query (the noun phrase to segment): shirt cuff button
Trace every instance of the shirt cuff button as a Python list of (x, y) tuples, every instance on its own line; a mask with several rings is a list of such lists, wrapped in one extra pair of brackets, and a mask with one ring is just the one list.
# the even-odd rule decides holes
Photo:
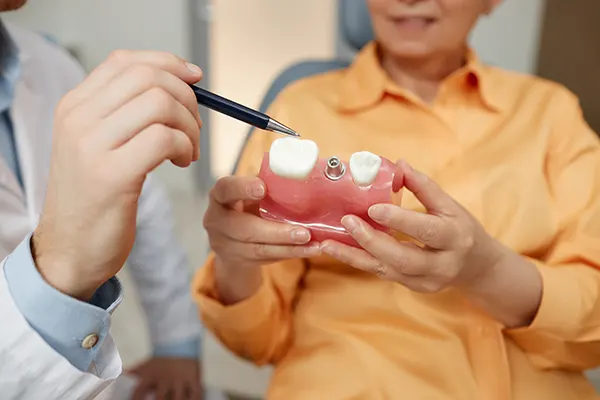
[(95, 334), (90, 334), (84, 338), (81, 344), (82, 347), (86, 349), (90, 349), (94, 347), (98, 342), (99, 338), (97, 334), (93, 333)]

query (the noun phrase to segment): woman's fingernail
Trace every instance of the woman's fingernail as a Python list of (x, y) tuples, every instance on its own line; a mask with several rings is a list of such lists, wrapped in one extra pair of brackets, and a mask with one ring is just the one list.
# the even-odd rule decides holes
[(311, 245), (306, 247), (305, 250), (305, 255), (309, 257), (313, 257), (321, 255), (321, 249), (319, 245), (317, 244), (313, 245)]
[(186, 67), (187, 67), (189, 71), (196, 75), (201, 76), (203, 72), (202, 72), (201, 68), (194, 64), (190, 63), (186, 63)]
[(414, 169), (406, 160), (402, 160), (402, 162), (406, 167), (408, 171), (414, 171)]
[(310, 240), (310, 236), (309, 232), (304, 229), (294, 229), (291, 234), (292, 240), (297, 243), (301, 244), (306, 243)]
[(387, 219), (388, 211), (388, 207), (385, 205), (374, 205), (369, 208), (368, 213), (368, 214), (373, 220), (384, 221)]
[(335, 250), (333, 246), (326, 244), (321, 244), (320, 249), (323, 253), (330, 255), (334, 255), (334, 252)]
[(345, 228), (351, 233), (355, 232), (359, 227), (359, 223), (356, 217), (352, 216), (344, 216), (341, 221)]
[(265, 193), (265, 190), (262, 184), (257, 184), (253, 186), (251, 190), (252, 196), (258, 199), (264, 198), (263, 197)]

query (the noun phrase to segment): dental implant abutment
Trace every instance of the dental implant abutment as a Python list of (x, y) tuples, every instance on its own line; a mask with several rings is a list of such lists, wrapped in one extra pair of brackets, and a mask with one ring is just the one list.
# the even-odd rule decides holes
[(345, 173), (345, 167), (341, 160), (338, 157), (334, 156), (327, 160), (325, 171), (325, 175), (329, 180), (335, 181), (341, 179)]

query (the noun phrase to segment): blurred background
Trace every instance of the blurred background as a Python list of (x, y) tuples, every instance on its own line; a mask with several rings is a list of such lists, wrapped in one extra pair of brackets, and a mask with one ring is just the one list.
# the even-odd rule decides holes
[[(75, 55), (87, 71), (91, 70), (114, 49), (152, 49), (173, 52), (202, 66), (205, 71), (204, 87), (256, 108), (273, 81), (284, 68), (303, 60), (341, 58), (351, 60), (354, 54), (341, 33), (338, 0), (102, 0), (31, 0), (24, 9), (5, 15), (6, 20), (51, 36)], [(580, 96), (586, 117), (596, 132), (600, 132), (600, 80), (596, 77), (600, 62), (600, 0), (506, 0), (497, 12), (478, 26), (472, 38), (472, 45), (485, 62), (521, 72), (540, 75), (563, 83)], [(180, 170), (166, 164), (159, 168), (157, 175), (168, 190), (176, 213), (179, 233), (194, 266), (201, 266), (207, 251), (206, 242), (201, 225), (206, 193), (216, 178), (230, 173), (249, 128), (231, 119), (203, 111), (204, 124), (201, 160), (192, 169)], [(268, 368), (258, 369), (236, 359), (224, 350), (207, 334), (204, 346), (204, 379), (210, 385), (250, 397), (259, 397), (264, 393), (270, 372)], [(124, 304), (115, 312), (114, 334), (127, 367), (148, 355), (149, 346), (139, 305), (132, 288), (128, 287)], [(129, 286), (128, 277), (123, 275), (124, 285)]]

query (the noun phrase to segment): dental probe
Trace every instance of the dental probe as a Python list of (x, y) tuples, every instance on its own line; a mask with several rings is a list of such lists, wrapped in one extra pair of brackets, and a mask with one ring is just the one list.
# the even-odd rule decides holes
[(260, 129), (294, 137), (299, 137), (300, 135), (290, 128), (262, 113), (206, 90), (194, 85), (190, 85), (195, 94), (198, 104), (202, 105), (219, 113), (227, 115), (233, 118), (246, 123)]

